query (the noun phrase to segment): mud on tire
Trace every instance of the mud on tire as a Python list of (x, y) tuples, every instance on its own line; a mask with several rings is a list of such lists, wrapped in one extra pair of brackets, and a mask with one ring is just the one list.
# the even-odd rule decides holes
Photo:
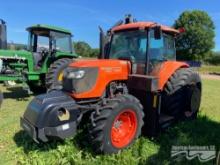
[[(97, 153), (117, 153), (118, 151), (131, 145), (134, 141), (141, 133), (141, 129), (144, 123), (143, 120), (144, 117), (143, 108), (138, 99), (133, 96), (129, 95), (121, 95), (107, 101), (106, 105), (102, 106), (99, 111), (96, 111), (91, 114), (91, 127), (89, 133), (90, 139), (92, 143), (93, 150)], [(125, 127), (129, 125), (131, 127)]]

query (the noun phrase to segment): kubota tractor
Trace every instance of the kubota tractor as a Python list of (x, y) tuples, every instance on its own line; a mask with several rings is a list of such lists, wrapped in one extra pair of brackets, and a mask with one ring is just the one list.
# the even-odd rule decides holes
[(108, 31), (106, 36), (101, 30), (101, 50), (100, 59), (82, 60), (77, 60), (64, 71), (63, 90), (54, 90), (46, 94), (36, 96), (29, 104), (21, 120), (21, 125), (30, 135), (36, 142), (46, 141), (57, 138), (62, 139), (72, 136), (77, 133), (77, 129), (83, 122), (88, 125), (89, 140), (94, 148), (94, 152), (109, 153), (115, 153), (122, 149), (127, 147), (133, 143), (136, 138), (144, 132), (149, 136), (156, 136), (160, 130), (177, 121), (196, 118), (200, 106), (201, 90), (201, 81), (199, 75), (192, 70), (185, 62), (176, 62), (175, 44), (174, 40), (179, 34), (178, 30), (152, 22), (136, 22), (130, 17), (126, 17), (125, 21), (121, 21)]

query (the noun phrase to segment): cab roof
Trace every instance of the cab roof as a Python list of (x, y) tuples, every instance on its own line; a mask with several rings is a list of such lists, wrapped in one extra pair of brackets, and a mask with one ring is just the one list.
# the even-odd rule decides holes
[(70, 31), (66, 29), (54, 26), (42, 24), (35, 24), (37, 25), (33, 25), (29, 27), (26, 29), (27, 31), (40, 29), (50, 30), (64, 33), (71, 34), (71, 31)]
[[(115, 27), (111, 30), (114, 32), (127, 30), (136, 29), (145, 29), (156, 26), (156, 25), (160, 25), (154, 22), (135, 22), (133, 23), (123, 24)], [(161, 25), (160, 24), (162, 31), (173, 33), (176, 34), (180, 33), (179, 32), (179, 31), (173, 28), (167, 26)]]

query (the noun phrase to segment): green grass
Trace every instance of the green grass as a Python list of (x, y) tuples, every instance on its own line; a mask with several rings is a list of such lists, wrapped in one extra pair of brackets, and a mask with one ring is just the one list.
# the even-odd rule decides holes
[(202, 67), (197, 70), (201, 73), (209, 74), (207, 73), (219, 73), (220, 75), (220, 66), (218, 65), (219, 66), (215, 65), (202, 65)]
[[(198, 119), (192, 122), (186, 122), (180, 123), (170, 129), (166, 132), (160, 135), (157, 139), (151, 140), (143, 136), (136, 141), (131, 147), (117, 154), (109, 155), (95, 155), (89, 146), (85, 141), (82, 141), (83, 135), (79, 134), (74, 138), (68, 139), (62, 142), (53, 142), (39, 145), (33, 142), (26, 133), (21, 130), (19, 124), (19, 118), (23, 113), (28, 103), (32, 97), (28, 97), (21, 89), (13, 89), (7, 90), (1, 86), (0, 89), (4, 91), (5, 99), (0, 112), (0, 164), (78, 164), (118, 164), (122, 165), (139, 164), (201, 164), (195, 159), (189, 162), (183, 158), (181, 160), (175, 161), (170, 158), (170, 150), (173, 145), (215, 145), (219, 150), (220, 146), (220, 141), (219, 137), (220, 133), (220, 87), (219, 85), (220, 81), (216, 80), (203, 80), (203, 92), (201, 109)], [(212, 164), (212, 162), (208, 162), (208, 164)]]

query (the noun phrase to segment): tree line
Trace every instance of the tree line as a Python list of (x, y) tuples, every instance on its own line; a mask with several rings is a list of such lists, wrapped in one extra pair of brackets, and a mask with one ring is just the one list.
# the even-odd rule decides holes
[(99, 54), (99, 48), (91, 48), (91, 46), (87, 43), (84, 41), (79, 41), (77, 42), (73, 42), (73, 46), (75, 51), (79, 56), (86, 57), (97, 57)]

